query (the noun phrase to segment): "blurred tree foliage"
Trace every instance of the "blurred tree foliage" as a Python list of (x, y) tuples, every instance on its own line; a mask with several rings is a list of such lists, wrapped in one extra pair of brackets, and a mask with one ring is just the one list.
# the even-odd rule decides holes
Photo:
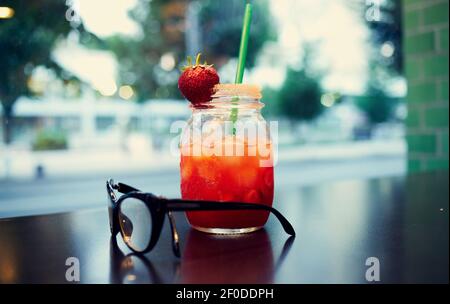
[(321, 87), (317, 78), (308, 75), (305, 69), (297, 70), (290, 68), (288, 68), (285, 81), (279, 93), (279, 108), (280, 114), (282, 114), (291, 120), (310, 121), (312, 120), (321, 114), (324, 108), (320, 102), (322, 93)]
[(392, 99), (387, 96), (386, 95), (383, 90), (371, 84), (367, 90), (365, 95), (357, 98), (357, 102), (358, 106), (362, 109), (367, 116), (369, 124), (372, 125), (379, 123), (385, 122), (391, 117), (392, 111)]
[(56, 71), (56, 75), (61, 76), (63, 71), (51, 57), (51, 51), (58, 40), (68, 34), (71, 28), (70, 24), (64, 16), (68, 8), (64, 1), (56, 0), (27, 1), (20, 0), (18, 1), (2, 1), (0, 5), (12, 8), (15, 15), (9, 19), (0, 19), (0, 99), (3, 111), (3, 136), (6, 144), (10, 143), (13, 120), (13, 107), (16, 100), (21, 96), (29, 96), (34, 94), (28, 87), (28, 82), (34, 67), (41, 65)]
[(320, 81), (322, 77), (322, 72), (315, 69), (312, 65), (314, 61), (316, 44), (310, 43), (303, 46), (303, 56), (301, 68), (287, 68), (285, 80), (279, 92), (278, 101), (278, 113), (288, 118), (292, 121), (298, 120), (301, 121), (310, 121), (316, 118), (323, 112), (324, 108), (321, 103), (322, 91)]
[(375, 124), (382, 123), (388, 121), (393, 117), (395, 108), (398, 104), (399, 100), (398, 98), (393, 98), (386, 94), (384, 86), (383, 79), (376, 76), (376, 70), (373, 66), (370, 73), (369, 81), (364, 95), (356, 98), (356, 103), (359, 108), (366, 114), (368, 120), (369, 126), (374, 126)]
[(179, 72), (174, 64), (171, 70), (164, 70), (160, 65), (161, 57), (165, 54), (176, 62), (180, 62), (184, 55), (183, 25), (187, 1), (140, 0), (135, 8), (130, 11), (130, 17), (139, 25), (142, 32), (139, 37), (121, 36), (117, 35), (106, 39), (103, 43), (103, 48), (110, 50), (116, 55), (119, 63), (121, 83), (125, 85), (133, 85), (137, 101), (144, 101), (150, 98), (156, 98), (181, 97), (177, 89), (177, 80)]
[(281, 111), (280, 110), (279, 91), (280, 90), (269, 87), (264, 87), (262, 91), (262, 101), (265, 105), (262, 110), (262, 113), (264, 117), (275, 117), (279, 116)]
[[(131, 18), (138, 23), (142, 31), (139, 38), (132, 37), (116, 36), (106, 39), (100, 47), (113, 51), (120, 63), (120, 70), (121, 84), (133, 85), (138, 101), (144, 101), (150, 98), (182, 98), (177, 88), (177, 83), (179, 72), (177, 68), (184, 62), (186, 55), (186, 46), (185, 35), (188, 24), (186, 17), (188, 6), (194, 4), (199, 6), (198, 20), (200, 25), (203, 58), (207, 58), (209, 63), (214, 63), (218, 67), (232, 57), (237, 57), (238, 53), (244, 9), (244, 2), (240, 0), (219, 1), (199, 0), (194, 1), (182, 0), (140, 0), (136, 8), (130, 12)], [(262, 0), (255, 3), (254, 12), (247, 61), (248, 68), (254, 66), (255, 58), (265, 42), (270, 38), (269, 14), (267, 0)], [(176, 65), (165, 67), (162, 63), (162, 57)]]
[(33, 143), (32, 147), (34, 151), (57, 150), (62, 150), (67, 149), (68, 145), (67, 138), (65, 134), (54, 130), (41, 130), (37, 135)]
[[(387, 70), (396, 75), (402, 74), (403, 70), (402, 32), (402, 7), (401, 0), (386, 0), (379, 2), (379, 20), (372, 20), (367, 16), (368, 8), (366, 3), (366, 15), (365, 17), (367, 25), (371, 32), (371, 42), (373, 46), (373, 51), (372, 58), (378, 65), (382, 66)], [(381, 51), (382, 46), (386, 44), (386, 43), (393, 47), (393, 52), (391, 56), (384, 56)]]
[[(245, 1), (239, 0), (229, 0), (225, 1), (209, 0), (199, 1), (201, 5), (200, 20), (202, 32), (203, 48), (204, 53), (209, 57), (214, 58), (218, 61), (222, 58), (238, 58), (241, 35), (243, 18), (245, 9)], [(253, 1), (253, 13), (248, 48), (248, 53), (245, 67), (250, 68), (254, 66), (258, 54), (266, 41), (274, 39), (270, 17), (269, 5), (267, 0)]]
[(370, 56), (369, 78), (365, 94), (357, 99), (357, 104), (361, 110), (365, 113), (371, 126), (375, 124), (389, 121), (393, 116), (395, 108), (398, 104), (399, 99), (390, 97), (387, 93), (386, 83), (389, 83), (389, 80), (402, 74), (403, 70), (402, 29), (402, 17), (401, 0), (387, 0), (379, 2), (379, 8), (373, 3), (371, 7), (364, 4), (366, 9), (361, 11), (365, 12), (364, 18), (370, 31), (370, 41), (372, 46)]

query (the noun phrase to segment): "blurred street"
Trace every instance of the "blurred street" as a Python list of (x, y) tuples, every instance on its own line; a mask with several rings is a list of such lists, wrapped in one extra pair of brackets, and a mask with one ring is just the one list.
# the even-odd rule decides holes
[[(91, 171), (82, 170), (82, 165), (75, 162), (66, 166), (73, 167), (80, 166), (78, 173), (70, 175), (61, 175), (56, 171), (43, 179), (18, 179), (0, 180), (0, 218), (37, 214), (53, 213), (88, 208), (106, 207), (105, 181), (112, 176), (117, 181), (130, 184), (143, 190), (170, 197), (180, 197), (178, 163), (174, 157), (163, 160), (156, 159), (160, 166), (141, 165), (138, 170), (137, 163), (133, 166), (133, 162), (108, 163), (106, 155), (103, 164), (111, 164), (110, 171), (105, 168), (94, 170), (88, 166)], [(300, 148), (284, 149), (280, 152), (280, 159), (275, 170), (275, 189), (293, 189), (303, 186), (337, 180), (364, 179), (383, 176), (397, 176), (405, 173), (406, 167), (403, 142), (385, 144), (384, 143), (357, 143), (334, 145), (319, 149), (313, 146)], [(131, 165), (127, 171), (127, 164)], [(276, 191), (275, 204), (277, 196)]]

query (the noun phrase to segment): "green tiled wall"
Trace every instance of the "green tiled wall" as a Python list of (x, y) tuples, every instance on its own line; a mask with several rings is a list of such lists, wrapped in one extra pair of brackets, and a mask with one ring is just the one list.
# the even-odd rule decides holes
[(405, 72), (408, 83), (408, 117), (406, 121), (408, 150), (408, 168), (410, 172), (445, 169), (449, 168), (449, 152), (448, 148), (449, 128), (449, 49), (448, 45), (449, 31), (449, 0), (403, 0), (404, 53), (405, 63)]

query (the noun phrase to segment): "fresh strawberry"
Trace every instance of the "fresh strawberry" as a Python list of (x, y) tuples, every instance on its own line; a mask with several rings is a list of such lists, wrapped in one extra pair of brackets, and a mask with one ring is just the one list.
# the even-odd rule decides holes
[(193, 66), (191, 56), (188, 56), (188, 65), (183, 68), (183, 71), (178, 81), (178, 88), (185, 98), (195, 105), (210, 101), (213, 91), (214, 86), (220, 82), (219, 77), (216, 70), (214, 69), (212, 65), (203, 64), (199, 64), (201, 54), (198, 54), (196, 58), (196, 62)]

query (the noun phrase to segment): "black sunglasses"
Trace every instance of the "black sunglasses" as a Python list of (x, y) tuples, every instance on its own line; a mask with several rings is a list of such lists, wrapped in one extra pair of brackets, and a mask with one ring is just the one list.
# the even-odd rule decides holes
[[(106, 184), (108, 196), (108, 206), (111, 232), (113, 237), (120, 233), (126, 245), (135, 253), (146, 253), (152, 250), (160, 237), (166, 213), (169, 220), (172, 233), (172, 246), (174, 254), (180, 258), (179, 238), (172, 211), (213, 211), (236, 210), (258, 210), (269, 211), (274, 214), (281, 224), (286, 233), (295, 237), (295, 232), (292, 226), (286, 218), (277, 210), (268, 206), (257, 204), (234, 202), (201, 201), (163, 198), (150, 193), (145, 193), (133, 187), (120, 183), (115, 184), (113, 180), (108, 180)], [(115, 190), (123, 194), (120, 198), (116, 197)]]

